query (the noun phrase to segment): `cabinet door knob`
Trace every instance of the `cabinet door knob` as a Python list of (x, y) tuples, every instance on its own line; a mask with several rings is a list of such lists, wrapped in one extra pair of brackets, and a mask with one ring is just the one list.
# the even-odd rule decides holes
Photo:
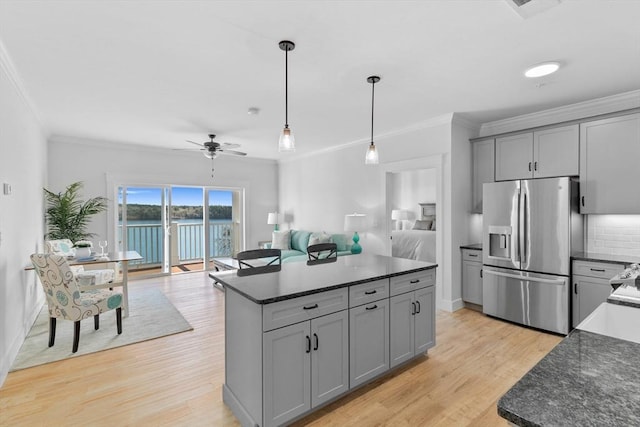
[(536, 160), (534, 163), (534, 170), (537, 171), (537, 166), (538, 162)]
[(372, 305), (374, 306), (367, 307), (364, 309), (369, 310), (373, 310), (377, 308), (377, 305)]
[(420, 302), (418, 301), (416, 301), (417, 309), (416, 314), (419, 314), (421, 310)]
[(314, 351), (317, 351), (319, 347), (319, 339), (317, 334), (315, 332), (313, 335), (315, 340)]
[(528, 164), (528, 169), (531, 173), (532, 169), (532, 164), (530, 161)]
[(310, 353), (311, 349), (311, 340), (309, 336), (307, 334), (306, 338), (307, 344), (306, 353)]
[(377, 290), (373, 290), (369, 291), (365, 291), (365, 295), (371, 295), (377, 293)]
[(481, 268), (480, 273), (480, 278), (483, 278), (483, 271)]
[(577, 283), (574, 283), (574, 293), (577, 294), (578, 294), (577, 285)]
[(421, 281), (418, 279), (414, 280), (411, 280), (410, 283), (413, 284), (419, 283)]
[(415, 302), (410, 303), (412, 304), (412, 313), (410, 314), (415, 315), (416, 313), (416, 306)]
[(304, 306), (303, 308), (304, 310), (308, 310), (318, 308), (318, 304), (316, 302), (316, 304), (309, 306)]
[(581, 198), (581, 203), (584, 208), (585, 205), (585, 198), (583, 195)]

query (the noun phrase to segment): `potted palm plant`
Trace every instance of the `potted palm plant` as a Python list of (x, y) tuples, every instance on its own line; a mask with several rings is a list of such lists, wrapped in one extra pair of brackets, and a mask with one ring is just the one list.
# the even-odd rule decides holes
[(46, 239), (54, 240), (57, 239), (69, 239), (78, 247), (89, 247), (89, 252), (91, 243), (86, 240), (96, 235), (93, 233), (88, 233), (87, 228), (91, 217), (106, 210), (108, 199), (101, 197), (95, 197), (85, 201), (81, 201), (79, 193), (83, 186), (83, 182), (75, 182), (66, 187), (64, 192), (56, 193), (43, 189), (47, 203), (45, 217), (48, 231), (45, 236)]

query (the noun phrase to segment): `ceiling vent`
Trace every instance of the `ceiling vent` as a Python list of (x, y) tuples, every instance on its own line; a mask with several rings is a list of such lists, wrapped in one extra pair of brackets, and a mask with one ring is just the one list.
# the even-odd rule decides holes
[(526, 19), (534, 15), (544, 12), (553, 7), (558, 5), (563, 0), (504, 0), (521, 18)]

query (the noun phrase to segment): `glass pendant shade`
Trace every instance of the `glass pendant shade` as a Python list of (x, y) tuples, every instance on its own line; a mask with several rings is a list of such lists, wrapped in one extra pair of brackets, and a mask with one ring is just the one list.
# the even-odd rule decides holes
[(289, 128), (285, 126), (281, 133), (279, 141), (279, 151), (282, 152), (291, 151), (295, 151), (295, 139), (293, 134)]
[(377, 150), (375, 144), (372, 142), (368, 149), (366, 153), (365, 160), (365, 164), (368, 165), (374, 165), (379, 163), (379, 158)]

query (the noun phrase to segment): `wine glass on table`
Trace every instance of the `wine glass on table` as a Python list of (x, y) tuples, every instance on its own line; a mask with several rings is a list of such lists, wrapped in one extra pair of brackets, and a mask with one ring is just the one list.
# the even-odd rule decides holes
[(108, 245), (108, 241), (106, 240), (99, 240), (98, 245), (100, 246), (101, 250), (101, 257), (105, 257), (105, 249)]

